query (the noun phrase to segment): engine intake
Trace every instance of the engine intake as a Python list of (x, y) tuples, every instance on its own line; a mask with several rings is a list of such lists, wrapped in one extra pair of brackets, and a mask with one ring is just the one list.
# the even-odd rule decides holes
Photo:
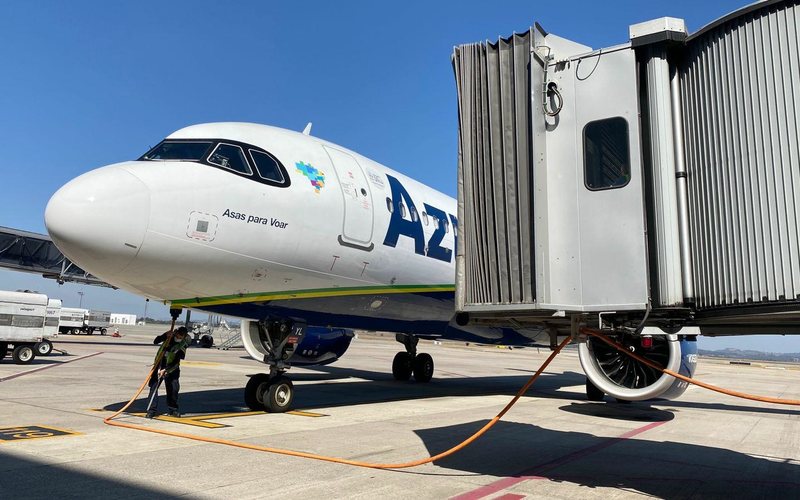
[[(280, 328), (268, 331), (260, 330), (258, 321), (242, 320), (241, 325), (241, 338), (246, 351), (254, 359), (263, 362), (269, 354), (268, 340), (264, 335), (286, 336), (286, 343), (283, 353), (282, 359), (287, 365), (298, 366), (325, 365), (333, 362), (340, 358), (347, 350), (354, 335), (353, 331), (346, 329), (309, 326), (295, 322), (291, 324), (290, 330), (282, 333)], [(285, 339), (272, 337), (272, 341), (275, 346), (279, 345)]]
[[(673, 399), (683, 394), (689, 384), (643, 364), (593, 336), (588, 338), (579, 344), (579, 358), (585, 374), (596, 387), (611, 396), (622, 400), (637, 401), (659, 398)], [(656, 335), (647, 337), (625, 333), (612, 336), (618, 342), (637, 354), (657, 363), (665, 368), (689, 377), (694, 375), (697, 362), (697, 350), (696, 341), (673, 334)]]

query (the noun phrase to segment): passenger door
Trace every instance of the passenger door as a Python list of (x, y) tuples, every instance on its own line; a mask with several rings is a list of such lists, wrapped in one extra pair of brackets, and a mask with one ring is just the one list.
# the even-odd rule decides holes
[(371, 251), (375, 247), (372, 241), (374, 220), (374, 210), (371, 190), (364, 171), (353, 156), (343, 151), (325, 146), (325, 149), (331, 160), (339, 182), (344, 204), (344, 216), (342, 231), (338, 239), (341, 245), (352, 247), (367, 251)]

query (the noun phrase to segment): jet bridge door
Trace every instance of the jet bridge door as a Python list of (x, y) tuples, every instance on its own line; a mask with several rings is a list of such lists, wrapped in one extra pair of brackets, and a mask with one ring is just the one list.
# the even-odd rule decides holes
[(326, 151), (330, 157), (339, 182), (344, 204), (344, 214), (342, 231), (338, 238), (341, 245), (357, 248), (370, 252), (374, 247), (372, 240), (374, 227), (374, 210), (370, 185), (363, 170), (354, 157), (349, 154), (339, 150), (325, 146)]
[(556, 116), (547, 118), (546, 147), (546, 164), (540, 166), (534, 180), (537, 192), (543, 191), (548, 194), (534, 199), (534, 211), (542, 223), (535, 224), (537, 247), (537, 291), (541, 308), (583, 311), (636, 310), (645, 309), (648, 297), (646, 245), (635, 54), (627, 45), (570, 58), (550, 65), (547, 80), (555, 84), (563, 99), (563, 106)]

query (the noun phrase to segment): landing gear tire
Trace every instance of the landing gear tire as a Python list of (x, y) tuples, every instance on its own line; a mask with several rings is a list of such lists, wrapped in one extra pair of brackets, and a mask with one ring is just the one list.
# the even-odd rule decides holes
[(12, 354), (12, 358), (16, 364), (29, 364), (35, 357), (35, 353), (34, 348), (30, 345), (19, 345), (14, 348)]
[(266, 386), (262, 384), (258, 387), (261, 391), (261, 398), (267, 411), (271, 413), (282, 413), (290, 410), (293, 401), (294, 391), (292, 382), (289, 378), (281, 375), (271, 379)]
[(0, 343), (0, 360), (4, 359), (7, 353), (8, 348), (8, 344), (4, 342)]
[(395, 355), (392, 365), (392, 373), (395, 379), (399, 381), (407, 381), (409, 380), (414, 369), (414, 359), (409, 353), (401, 351)]
[(420, 353), (414, 358), (413, 365), (413, 374), (416, 381), (422, 383), (429, 382), (432, 378), (434, 370), (434, 363), (432, 357), (426, 353)]
[(262, 401), (259, 401), (259, 390), (261, 385), (265, 383), (269, 383), (269, 375), (262, 373), (251, 376), (245, 387), (244, 393), (244, 397), (247, 407), (254, 411), (263, 411), (266, 409)]
[(36, 344), (35, 347), (37, 355), (45, 356), (49, 355), (52, 351), (53, 347), (52, 343), (48, 340), (44, 340)]
[(586, 381), (586, 393), (588, 401), (594, 401), (596, 402), (604, 400), (605, 394), (604, 392), (592, 383), (592, 382), (587, 376)]

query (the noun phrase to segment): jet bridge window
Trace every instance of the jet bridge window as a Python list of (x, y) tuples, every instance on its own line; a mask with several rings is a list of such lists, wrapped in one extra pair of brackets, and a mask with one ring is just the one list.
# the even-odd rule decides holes
[(584, 128), (584, 155), (585, 185), (590, 190), (603, 190), (624, 187), (630, 180), (631, 174), (629, 148), (628, 123), (622, 116), (589, 122)]
[(173, 161), (198, 161), (204, 158), (213, 143), (209, 141), (179, 141), (165, 140), (144, 155), (141, 159), (148, 160)]
[(219, 166), (247, 175), (253, 175), (247, 162), (243, 151), (240, 146), (223, 143), (220, 143), (209, 157), (208, 161), (210, 164)]

